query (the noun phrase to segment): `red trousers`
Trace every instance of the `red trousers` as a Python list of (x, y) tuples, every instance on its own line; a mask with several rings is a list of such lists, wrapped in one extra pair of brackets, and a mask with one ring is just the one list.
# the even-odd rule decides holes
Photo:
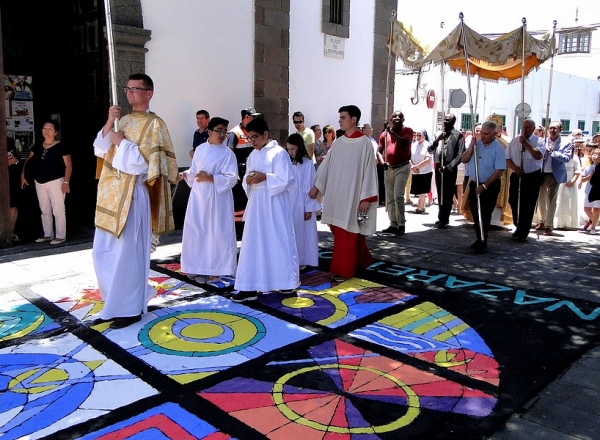
[(374, 261), (366, 244), (366, 237), (363, 235), (349, 232), (339, 227), (329, 225), (334, 237), (334, 242), (330, 270), (332, 274), (345, 278), (352, 278), (358, 270), (359, 272), (364, 270), (371, 265)]

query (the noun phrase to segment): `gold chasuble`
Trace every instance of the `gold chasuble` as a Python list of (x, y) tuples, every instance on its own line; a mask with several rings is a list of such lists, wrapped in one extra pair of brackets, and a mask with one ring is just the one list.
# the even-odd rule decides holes
[[(135, 111), (119, 120), (119, 129), (123, 131), (126, 139), (137, 144), (140, 152), (149, 167), (147, 185), (149, 192), (152, 222), (152, 229), (155, 234), (160, 234), (174, 229), (174, 224), (172, 212), (171, 193), (169, 183), (175, 184), (177, 180), (178, 170), (171, 139), (164, 121), (155, 114), (150, 112)], [(111, 164), (118, 148), (113, 144), (104, 158), (104, 162), (98, 186), (97, 203), (95, 217), (95, 226), (119, 238), (122, 233), (127, 220), (137, 176), (121, 172), (117, 177), (117, 171)]]

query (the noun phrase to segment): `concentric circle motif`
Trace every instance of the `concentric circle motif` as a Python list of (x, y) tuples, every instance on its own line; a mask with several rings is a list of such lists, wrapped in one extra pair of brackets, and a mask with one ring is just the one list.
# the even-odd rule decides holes
[(146, 324), (139, 334), (139, 340), (144, 347), (157, 353), (191, 357), (205, 357), (221, 355), (241, 350), (258, 342), (266, 335), (266, 330), (263, 324), (255, 318), (237, 313), (213, 310), (199, 310), (176, 312), (156, 319)]
[[(383, 433), (393, 431), (408, 425), (413, 422), (420, 413), (420, 398), (408, 385), (397, 378), (389, 374), (376, 369), (360, 366), (341, 364), (336, 363), (302, 368), (287, 374), (278, 379), (274, 384), (272, 392), (272, 397), (279, 411), (287, 418), (295, 423), (321, 431), (343, 434), (362, 434)], [(390, 381), (391, 387), (401, 389), (406, 395), (406, 401), (407, 412), (401, 417), (386, 424), (366, 427), (352, 427), (328, 425), (312, 420), (290, 408), (285, 401), (284, 386), (291, 380), (301, 375), (327, 369), (360, 371), (372, 374), (376, 377), (383, 377)], [(339, 399), (345, 399), (344, 395), (354, 394), (352, 389), (340, 390)]]

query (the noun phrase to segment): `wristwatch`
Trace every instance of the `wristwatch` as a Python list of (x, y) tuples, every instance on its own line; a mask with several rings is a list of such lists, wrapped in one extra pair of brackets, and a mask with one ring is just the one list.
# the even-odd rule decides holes
[(486, 189), (487, 191), (487, 185), (486, 187), (485, 183), (482, 183), (482, 185), (485, 191)]

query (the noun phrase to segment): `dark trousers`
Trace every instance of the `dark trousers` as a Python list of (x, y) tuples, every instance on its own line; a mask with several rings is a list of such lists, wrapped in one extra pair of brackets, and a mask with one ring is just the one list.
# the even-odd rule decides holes
[[(436, 187), (438, 195), (438, 219), (441, 224), (448, 224), (451, 211), (453, 204), (453, 198), (456, 191), (457, 170), (455, 169), (451, 171), (445, 168), (442, 174), (440, 171), (440, 165), (436, 163), (435, 172)], [(443, 181), (443, 188), (442, 185), (442, 179)]]
[(525, 173), (521, 178), (514, 172), (510, 175), (509, 198), (509, 202), (512, 212), (513, 222), (516, 227), (514, 235), (520, 238), (526, 238), (529, 234), (535, 210), (540, 188), (541, 176), (541, 170), (530, 173)]
[(479, 222), (477, 195), (475, 189), (477, 184), (473, 181), (470, 182), (469, 193), (469, 205), (475, 224), (475, 230), (477, 239), (483, 242), (487, 242), (488, 233), (490, 227), (492, 214), (495, 208), (497, 199), (501, 186), (501, 181), (498, 179), (478, 196), (479, 197), (481, 208), (481, 218), (483, 227), (484, 237), (481, 237), (481, 230)]

